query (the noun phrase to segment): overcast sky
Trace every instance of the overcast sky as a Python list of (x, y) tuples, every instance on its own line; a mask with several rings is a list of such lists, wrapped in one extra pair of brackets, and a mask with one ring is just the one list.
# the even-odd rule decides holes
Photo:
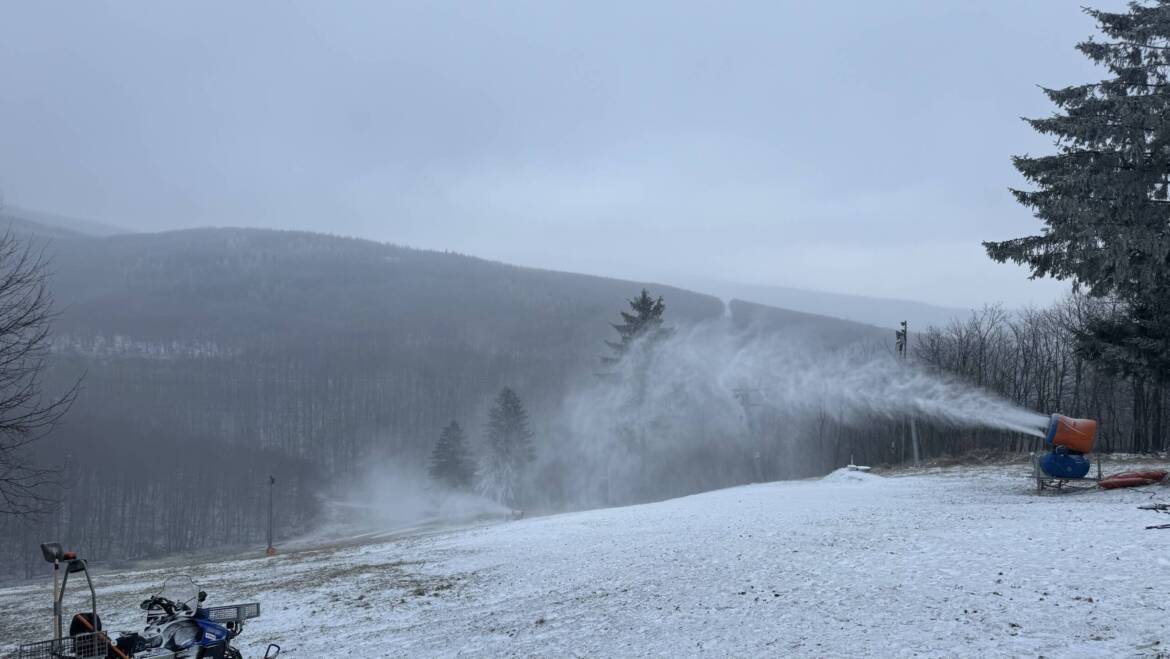
[(729, 2), (202, 2), (0, 2), (0, 183), (9, 204), (148, 230), (230, 225), (307, 229), (460, 252), (527, 265), (668, 282), (681, 275), (913, 299), (951, 305), (1047, 303), (1064, 285), (1029, 281), (1022, 270), (989, 262), (978, 242), (1035, 233), (1040, 226), (1006, 191), (1020, 182), (1009, 155), (1051, 149), (1018, 119), (1052, 111), (1036, 85), (1061, 86), (1101, 77), (1072, 46), (1095, 30), (1071, 0), (872, 0)]

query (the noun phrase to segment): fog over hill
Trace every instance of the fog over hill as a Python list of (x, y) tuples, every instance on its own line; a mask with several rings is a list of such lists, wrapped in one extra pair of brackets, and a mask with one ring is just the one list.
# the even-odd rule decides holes
[[(953, 319), (969, 316), (971, 309), (941, 306), (916, 301), (821, 291), (778, 285), (752, 284), (726, 280), (680, 275), (664, 279), (675, 287), (712, 295), (727, 301), (737, 299), (762, 305), (889, 328), (894, 327), (903, 320), (908, 320), (912, 327), (923, 328), (929, 325), (943, 326)], [(47, 238), (104, 237), (132, 232), (113, 224), (6, 205), (0, 208), (0, 222), (20, 232)]]
[[(557, 488), (572, 459), (553, 450), (565, 435), (558, 413), (570, 392), (593, 383), (619, 312), (643, 287), (666, 300), (668, 325), (679, 327), (723, 318), (747, 334), (784, 331), (818, 346), (888, 338), (887, 331), (863, 324), (714, 297), (668, 286), (512, 266), (467, 256), (312, 233), (261, 229), (210, 228), (96, 237), (39, 230), (53, 264), (50, 286), (59, 308), (47, 389), (59, 389), (84, 376), (81, 394), (63, 424), (36, 448), (46, 462), (71, 464), (73, 486), (64, 510), (76, 536), (102, 537), (91, 552), (136, 555), (191, 549), (255, 537), (251, 521), (263, 510), (262, 483), (269, 472), (279, 475), (285, 503), (280, 512), (282, 529), (302, 528), (316, 516), (323, 485), (358, 478), (371, 463), (420, 474), (440, 430), (454, 419), (466, 427), (477, 447), (491, 400), (504, 386), (515, 390), (528, 408), (537, 439), (544, 506), (564, 506), (573, 496)], [(204, 496), (214, 537), (192, 537), (151, 514), (118, 516), (114, 532), (96, 527), (112, 505), (134, 505), (142, 496), (183, 497)], [(717, 472), (719, 481), (695, 480), (679, 471), (658, 496), (736, 482), (737, 468)]]
[(101, 222), (8, 205), (0, 204), (0, 227), (10, 227), (14, 230), (23, 233), (52, 238), (89, 236), (94, 237), (130, 233), (127, 229)]
[[(1156, 599), (1131, 579), (1160, 552), (1150, 510), (1170, 512), (1151, 490), (1170, 476), (1170, 147), (1170, 0), (817, 2), (312, 2), (0, 2), (0, 218), (0, 655), (103, 655), (113, 633), (122, 659), (518, 655), (933, 656), (975, 638), (964, 655), (1167, 655)], [(1059, 539), (1105, 519), (1138, 529), (1109, 544)], [(103, 583), (93, 599), (58, 579), (89, 564)]]
[[(63, 361), (116, 360), (125, 368), (137, 369), (132, 386), (137, 388), (192, 358), (204, 372), (214, 363), (233, 372), (227, 378), (255, 378), (268, 369), (307, 368), (332, 381), (332, 388), (356, 387), (346, 405), (321, 409), (327, 416), (371, 404), (364, 429), (349, 428), (347, 419), (320, 425), (320, 418), (297, 420), (298, 414), (263, 410), (264, 405), (242, 405), (234, 393), (209, 415), (192, 415), (179, 425), (211, 433), (228, 442), (272, 444), (299, 454), (322, 441), (320, 434), (370, 432), (422, 454), (436, 427), (450, 418), (473, 418), (485, 398), (502, 386), (516, 387), (537, 408), (554, 405), (572, 378), (595, 368), (618, 312), (643, 286), (666, 299), (670, 324), (691, 323), (722, 316), (725, 305), (716, 298), (668, 286), (516, 267), (456, 254), (422, 251), (366, 241), (299, 232), (239, 229), (200, 229), (187, 231), (54, 240), (53, 291), (63, 309), (55, 330)], [(729, 307), (738, 324), (804, 331), (810, 338), (846, 341), (885, 334), (859, 323), (735, 302)], [(79, 407), (98, 396), (104, 411), (135, 403), (120, 393), (122, 377), (103, 369), (88, 369), (87, 390)], [(214, 377), (202, 383), (184, 377), (172, 394), (182, 408), (203, 397), (227, 394)], [(299, 398), (285, 402), (298, 409), (304, 405)], [(312, 389), (300, 393), (322, 400)]]
[(683, 277), (676, 282), (693, 290), (705, 292), (727, 299), (742, 299), (769, 306), (834, 317), (893, 329), (902, 321), (908, 321), (912, 330), (921, 330), (931, 325), (944, 326), (956, 318), (966, 318), (972, 313), (971, 309), (940, 306), (916, 301), (819, 291), (775, 285), (765, 285), (726, 281)]

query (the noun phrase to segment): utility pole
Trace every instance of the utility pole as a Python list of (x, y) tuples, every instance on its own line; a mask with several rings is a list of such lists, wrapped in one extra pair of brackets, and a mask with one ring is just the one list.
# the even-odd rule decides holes
[[(899, 358), (903, 361), (908, 360), (909, 345), (908, 322), (904, 319), (900, 324), (900, 329), (896, 330), (896, 348)], [(911, 438), (912, 457), (914, 464), (918, 464), (920, 460), (918, 436), (916, 429), (916, 422), (912, 413), (909, 420), (909, 426)]]
[(275, 478), (270, 475), (269, 480), (268, 512), (267, 535), (267, 547), (265, 552), (267, 556), (274, 556), (277, 552), (273, 544), (274, 537), (273, 506)]

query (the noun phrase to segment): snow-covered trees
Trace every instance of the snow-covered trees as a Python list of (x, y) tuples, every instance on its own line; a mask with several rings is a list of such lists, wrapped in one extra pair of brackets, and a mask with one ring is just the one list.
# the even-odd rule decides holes
[(1170, 0), (1132, 2), (1124, 13), (1085, 10), (1096, 20), (1106, 39), (1081, 42), (1077, 48), (1095, 63), (1106, 68), (1112, 76), (1099, 82), (1043, 90), (1060, 111), (1051, 117), (1028, 120), (1035, 131), (1055, 137), (1058, 151), (1053, 155), (1016, 157), (1013, 164), (1036, 189), (1013, 191), (1018, 201), (1031, 209), (1045, 225), (1042, 234), (986, 244), (989, 255), (1000, 262), (1009, 260), (1029, 266), (1034, 276), (1071, 279), (1097, 297), (1110, 297), (1122, 302), (1121, 312), (1099, 318), (1079, 336), (1086, 353), (1098, 362), (1122, 372), (1166, 382), (1170, 380), (1170, 174)]
[(618, 332), (618, 339), (604, 341), (612, 353), (599, 358), (608, 371), (599, 375), (607, 385), (613, 385), (622, 401), (611, 430), (625, 451), (624, 455), (610, 455), (602, 487), (606, 501), (612, 503), (617, 497), (614, 492), (625, 492), (637, 498), (645, 498), (650, 478), (650, 463), (656, 461), (651, 455), (646, 433), (659, 431), (653, 419), (647, 419), (642, 410), (651, 383), (648, 377), (655, 346), (672, 335), (675, 329), (664, 325), (665, 303), (661, 295), (654, 299), (644, 287), (638, 296), (627, 301), (630, 311), (619, 311), (622, 322), (611, 325)]
[(453, 489), (464, 490), (469, 489), (473, 486), (476, 473), (475, 461), (467, 445), (464, 431), (456, 421), (452, 422), (444, 428), (432, 453), (429, 474), (433, 480)]
[(528, 414), (517, 394), (511, 388), (505, 388), (500, 391), (490, 412), (486, 432), (486, 450), (480, 487), (482, 493), (510, 506), (514, 506), (524, 500), (524, 486), (527, 476), (527, 467), (535, 460), (535, 451), (531, 439), (533, 435), (529, 428)]

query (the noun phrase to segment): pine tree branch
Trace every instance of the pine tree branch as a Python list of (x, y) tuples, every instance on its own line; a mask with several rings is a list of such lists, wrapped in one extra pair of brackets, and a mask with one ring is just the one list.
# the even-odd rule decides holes
[(1130, 47), (1144, 48), (1153, 50), (1170, 51), (1170, 44), (1164, 45), (1159, 45), (1128, 41), (1114, 41), (1101, 43), (1100, 45), (1105, 46)]

